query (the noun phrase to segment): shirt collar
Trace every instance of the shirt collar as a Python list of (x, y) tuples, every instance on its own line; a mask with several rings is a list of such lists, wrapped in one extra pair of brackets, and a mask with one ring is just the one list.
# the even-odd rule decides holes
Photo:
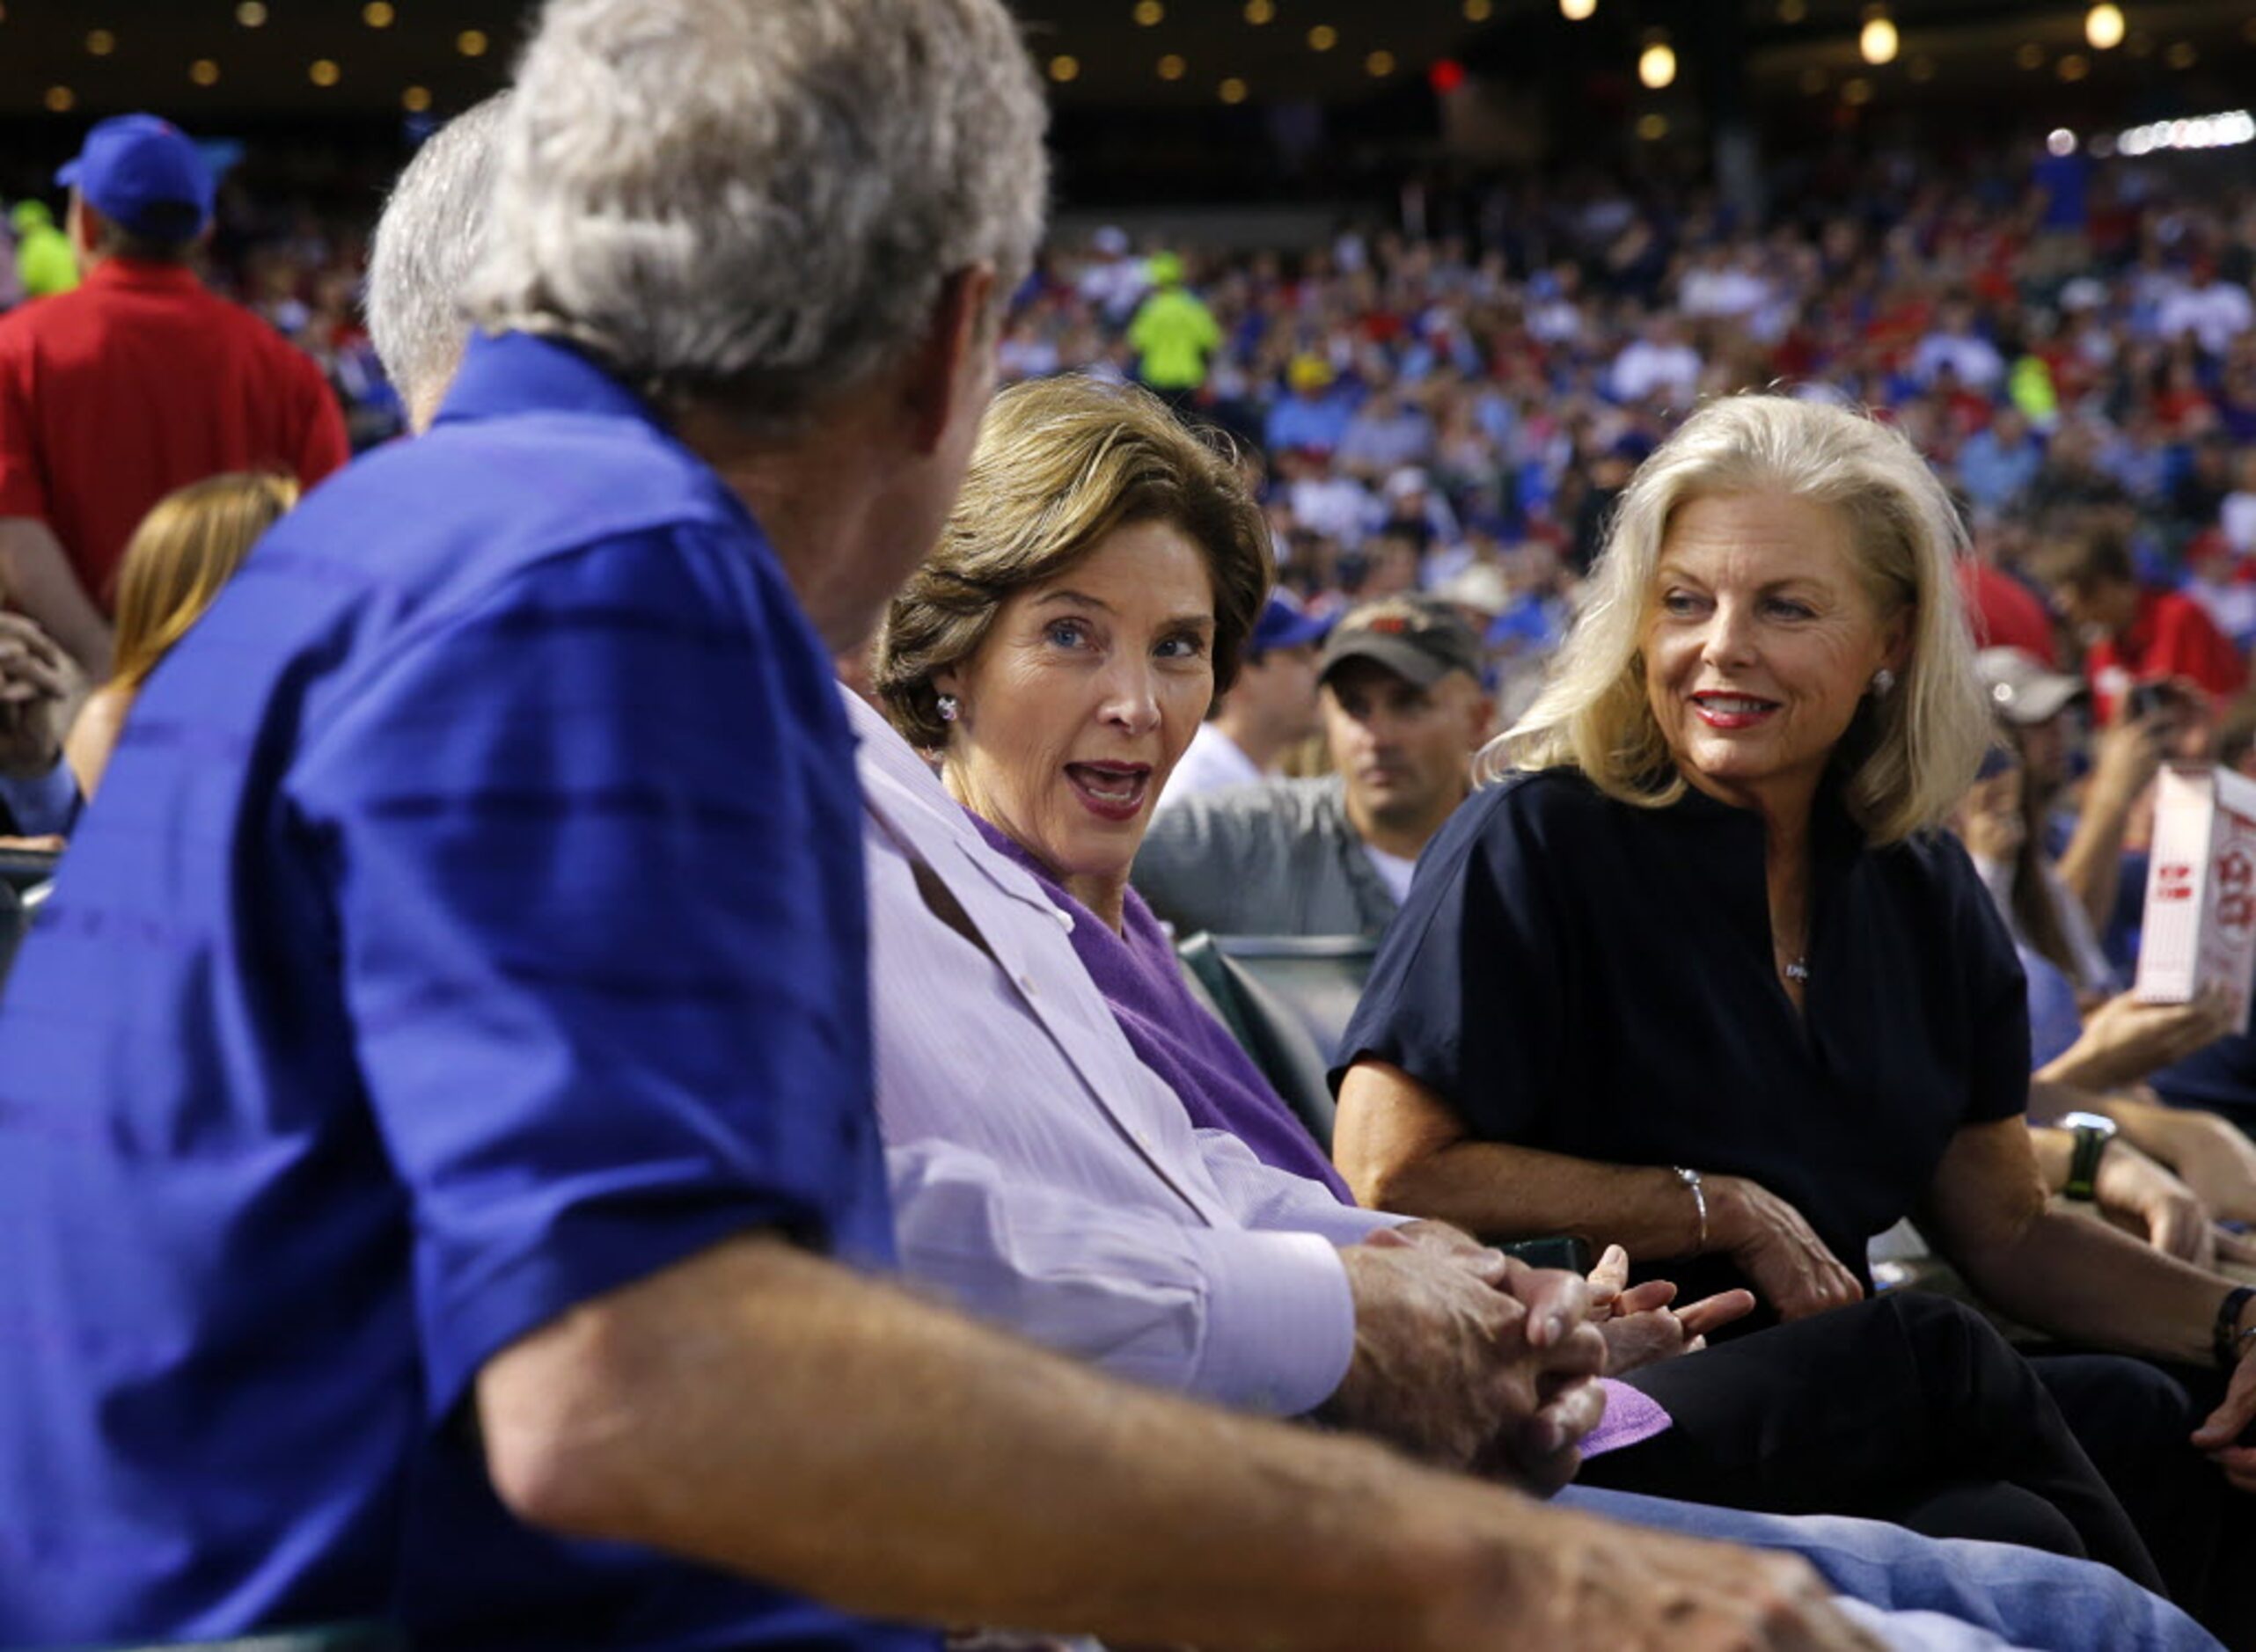
[(648, 403), (580, 350), (557, 340), (521, 333), (472, 333), (467, 343), (461, 368), (440, 409), (437, 423), (475, 420), (529, 412), (567, 412), (636, 420), (664, 431), (666, 423)]
[(115, 254), (105, 257), (87, 271), (81, 282), (82, 288), (155, 292), (201, 291), (201, 281), (187, 265), (120, 257)]

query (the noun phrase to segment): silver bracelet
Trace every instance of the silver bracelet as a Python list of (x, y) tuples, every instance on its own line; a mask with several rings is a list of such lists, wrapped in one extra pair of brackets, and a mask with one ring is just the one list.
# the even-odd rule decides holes
[(1674, 1166), (1674, 1173), (1692, 1195), (1697, 1214), (1698, 1231), (1694, 1254), (1704, 1254), (1709, 1237), (1709, 1214), (1702, 1175), (1697, 1170), (1683, 1166)]

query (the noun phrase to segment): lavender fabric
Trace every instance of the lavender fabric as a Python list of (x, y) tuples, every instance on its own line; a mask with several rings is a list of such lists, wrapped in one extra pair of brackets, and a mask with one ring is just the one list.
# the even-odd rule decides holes
[[(1264, 1164), (1322, 1181), (1345, 1204), (1356, 1202), (1344, 1181), (1229, 1033), (1198, 1002), (1182, 980), (1173, 948), (1147, 905), (1132, 888), (1124, 895), (1123, 932), (1117, 933), (1073, 896), (1025, 849), (982, 817), (965, 812), (989, 846), (1029, 870), (1057, 906), (1072, 918), (1071, 942), (1138, 1056), (1172, 1088), (1196, 1125), (1234, 1134)], [(1631, 1386), (1608, 1379), (1604, 1384), (1608, 1401), (1601, 1423), (1581, 1443), (1586, 1459), (1636, 1444), (1666, 1430), (1672, 1421), (1659, 1403)]]
[(1034, 874), (1054, 903), (1074, 920), (1070, 937), (1075, 952), (1100, 990), (1138, 1056), (1173, 1089), (1196, 1125), (1236, 1135), (1258, 1159), (1277, 1168), (1322, 1181), (1344, 1203), (1355, 1202), (1342, 1177), (1226, 1028), (1200, 1005), (1183, 980), (1174, 950), (1151, 910), (1132, 888), (1124, 895), (1124, 932), (1118, 933), (1072, 895), (1027, 850), (975, 813), (970, 817), (987, 844)]

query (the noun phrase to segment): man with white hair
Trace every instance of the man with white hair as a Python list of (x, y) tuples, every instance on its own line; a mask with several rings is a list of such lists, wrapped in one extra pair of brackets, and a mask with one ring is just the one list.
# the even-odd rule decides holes
[[(1325, 1311), (1298, 1301), (1290, 1313), (1278, 1310), (1278, 1275), (1294, 1272), (1284, 1253), (1296, 1245), (1331, 1254), (1324, 1234), (1341, 1228), (1358, 1237), (1373, 1224), (1361, 1217), (1327, 1226), (1310, 1217), (1301, 1233), (1285, 1237), (1310, 1201), (1256, 1195), (1266, 1232), (1186, 1234), (1179, 1213), (1139, 1230), (1133, 1248), (1141, 1268), (1187, 1248), (1208, 1268), (1221, 1268), (1231, 1252), (1274, 1254), (1274, 1266), (1228, 1268), (1234, 1289), (1212, 1284), (1179, 1300), (1112, 1273), (1121, 1254), (1098, 1236), (1138, 1216), (1100, 1201), (1080, 1200), (1056, 1234), (1058, 1279), (1010, 1286), (1000, 1323), (1161, 1386), (1182, 1386), (1176, 1369), (1131, 1350), (1194, 1318), (1205, 1325), (1188, 1337), (1182, 1355), (1207, 1377), (1190, 1390), (1211, 1399), (1245, 1402), (1227, 1372), (1256, 1387), (1270, 1374), (1292, 1385), (1331, 1386), (1331, 1374), (1295, 1368), (1298, 1350), (1331, 1338)], [(862, 831), (868, 853), (880, 1060), (903, 1055), (905, 1030), (947, 1024), (952, 1042), (976, 1037), (989, 1075), (1008, 1069), (1011, 1095), (993, 1097), (997, 1116), (1045, 1116), (1044, 1140), (1070, 1139), (1072, 1099), (1026, 1072), (1027, 1034), (985, 1001), (968, 1006), (941, 990), (915, 947), (961, 944), (907, 887), (912, 881), (944, 907), (952, 895), (993, 924), (994, 881), (1019, 875), (993, 860), (896, 734), (849, 702), (861, 739), (858, 760), (867, 800)], [(2199, 1634), (2108, 1571), (1992, 1546), (1926, 1546), (1908, 1534), (1855, 1522), (1798, 1522), (1596, 1493), (1582, 1506), (1661, 1529), (1733, 1539), (1810, 1556), (1841, 1583), (1876, 1603), (1945, 1610), (2045, 1647), (2192, 1645)], [(1453, 1395), (1447, 1377), (1458, 1371), (1434, 1327), (1462, 1305), (1444, 1279), (1470, 1253), (1436, 1248), (1430, 1238), (1385, 1252), (1381, 1270), (1362, 1272), (1354, 1340), (1365, 1375), (1359, 1426), (1388, 1438), (1446, 1424), (1498, 1403), (1485, 1382), (1469, 1379)], [(945, 1130), (939, 1138), (890, 1149), (905, 1264), (923, 1282), (962, 1291), (969, 1280), (992, 1279), (998, 1259), (981, 1249), (987, 1237), (1003, 1233), (1013, 1264), (1030, 1261), (1027, 1227), (1041, 1227), (1053, 1202), (1039, 1172), (1015, 1161), (998, 1179), (995, 1202), (986, 1205), (965, 1181), (966, 1156)], [(462, 327), (448, 294), (445, 260), (377, 258), (372, 267), (370, 311), (403, 318), (381, 334), (388, 360), (443, 362), (459, 352)], [(478, 164), (461, 150), (472, 142), (458, 122), (433, 141), (451, 143), (453, 155), (427, 148), (395, 188), (377, 239), (398, 245), (402, 224), (439, 244), (450, 238), (443, 198), (458, 211), (479, 211), (479, 202), (434, 182)], [(1578, 1349), (1498, 1343), (1483, 1364), (1508, 1385), (1527, 1385), (1549, 1402), (1527, 1416), (1505, 1407), (1517, 1429), (1495, 1445), (1524, 1462), (1540, 1430), (1588, 1409), (1559, 1382)], [(1090, 1009), (1087, 974), (1049, 924), (1034, 923), (1031, 940), (1057, 943), (1041, 956), (1027, 956), (1052, 1032), (1072, 1042), (1113, 1025), (1101, 1003)], [(901, 795), (902, 772), (916, 775), (961, 836), (960, 852), (919, 863), (915, 880), (897, 875), (905, 848), (925, 834), (918, 805)], [(1525, 1304), (1498, 1293), (1493, 1309), (1524, 1331), (1548, 1306), (1580, 1290), (1564, 1276), (1515, 1275)], [(1064, 1298), (1120, 1333), (1120, 1346), (1097, 1353), (1058, 1332), (1048, 1305)], [(1898, 1609), (1885, 1626), (1899, 1645), (1923, 1634), (1953, 1645), (1981, 1632)], [(969, 1064), (943, 1060), (938, 1071), (924, 1064), (929, 1083), (986, 1100)], [(1137, 1072), (1132, 1058), (1114, 1069), (1102, 1108), (1137, 1108)], [(1170, 1096), (1150, 1128), (1170, 1143), (1189, 1127)], [(2049, 1603), (2046, 1617), (1989, 1605), (1991, 1592)], [(1175, 1165), (1159, 1174), (1157, 1188), (1198, 1182), (1205, 1171)], [(1127, 1187), (1153, 1173), (1149, 1159), (1131, 1153)], [(1003, 1297), (972, 1285), (971, 1305), (993, 1308)], [(2089, 1633), (2061, 1639), (2046, 1627), (2072, 1622)], [(1255, 1409), (1290, 1408), (1279, 1389)], [(1139, 1310), (1157, 1323), (1127, 1334)], [(960, 1122), (970, 1128), (979, 1108), (965, 1107)], [(941, 966), (949, 990), (963, 975)], [(1115, 1292), (1138, 1305), (1124, 1313)], [(887, 949), (889, 935), (910, 946)]]
[(824, 651), (856, 640), (941, 523), (991, 384), (998, 308), (1031, 261), (1044, 185), (1039, 90), (998, 0), (549, 0), (499, 126), (487, 245), (465, 296), (475, 337), (430, 433), (352, 468), (285, 520), (151, 683), (0, 1019), (0, 1327), (1, 1641), (44, 1644), (216, 1634), (322, 1619), (390, 1617), (422, 1643), (555, 1648), (933, 1648), (899, 1620), (1013, 1622), (1215, 1647), (1605, 1647), (1708, 1632), (1750, 1648), (1864, 1646), (1792, 1563), (1620, 1530), (1411, 1466), (1378, 1448), (1233, 1418), (1111, 1383), (861, 1276), (891, 1248), (870, 1092), (863, 880), (851, 740)]
[(370, 340), (401, 399), (411, 433), (428, 430), (462, 361), (468, 330), (460, 308), (460, 293), (484, 246), (488, 216), (486, 201), (494, 182), (496, 138), (510, 95), (505, 88), (449, 121), (424, 143), (396, 182), (372, 237), (364, 303)]

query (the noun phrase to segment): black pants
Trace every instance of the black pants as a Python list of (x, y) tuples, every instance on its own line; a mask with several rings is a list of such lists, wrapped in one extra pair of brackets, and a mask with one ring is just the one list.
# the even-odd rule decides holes
[(2131, 1520), (2030, 1366), (1980, 1315), (1945, 1297), (1901, 1290), (1813, 1318), (1760, 1331), (1630, 1374), (1625, 1379), (1667, 1408), (1675, 1426), (1658, 1437), (1587, 1462), (1578, 1479), (1593, 1486), (1766, 1512), (1858, 1516), (1895, 1522), (1928, 1535), (2014, 1542), (2102, 1561), (2157, 1592), (2164, 1579)]
[(2077, 1436), (2131, 1517), (2161, 1568), (2172, 1598), (2230, 1648), (2256, 1649), (2256, 1498), (2230, 1488), (2219, 1469), (2188, 1444), (2187, 1436), (2223, 1397), (2224, 1378), (2218, 1373), (2103, 1355), (2040, 1354), (2029, 1361)]

